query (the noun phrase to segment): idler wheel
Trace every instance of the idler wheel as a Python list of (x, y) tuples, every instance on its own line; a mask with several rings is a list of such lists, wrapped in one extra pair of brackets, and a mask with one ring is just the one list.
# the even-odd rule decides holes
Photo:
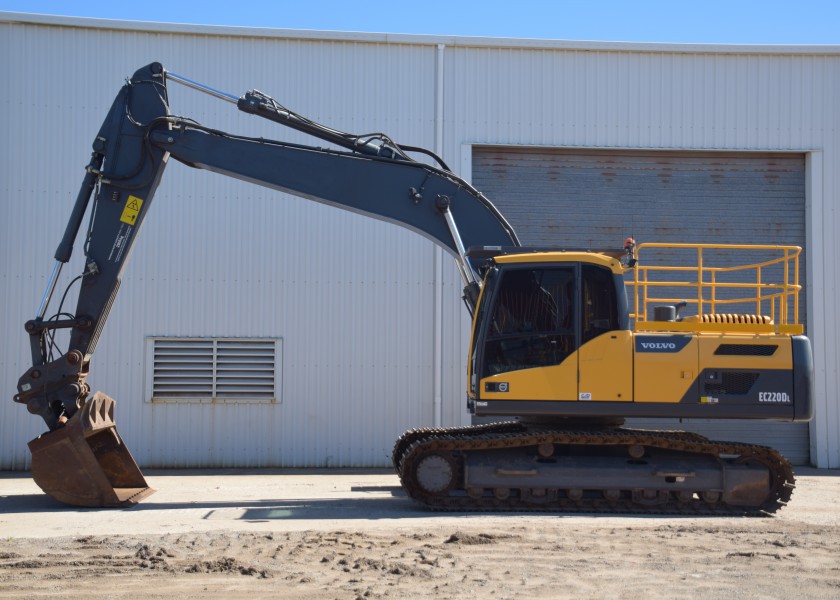
[(455, 474), (456, 470), (450, 459), (439, 454), (429, 454), (420, 460), (416, 468), (415, 473), (418, 485), (425, 491), (432, 494), (441, 494), (453, 488), (455, 483)]

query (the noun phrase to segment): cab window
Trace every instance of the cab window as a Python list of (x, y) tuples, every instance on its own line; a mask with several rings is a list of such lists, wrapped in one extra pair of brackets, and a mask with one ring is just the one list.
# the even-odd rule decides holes
[(582, 344), (604, 333), (615, 330), (620, 328), (618, 317), (618, 302), (615, 282), (611, 271), (603, 267), (592, 265), (582, 265), (582, 311), (583, 315), (582, 326)]
[(513, 269), (504, 272), (495, 295), (495, 300), (488, 326), (484, 356), (483, 375), (488, 376), (511, 371), (559, 364), (576, 350), (576, 271), (574, 267)]

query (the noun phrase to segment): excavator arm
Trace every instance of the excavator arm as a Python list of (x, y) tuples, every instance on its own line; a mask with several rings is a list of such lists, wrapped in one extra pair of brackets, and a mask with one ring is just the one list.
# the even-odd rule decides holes
[[(120, 286), (122, 274), (170, 157), (192, 167), (209, 170), (407, 227), (441, 245), (455, 257), (465, 286), (465, 301), (472, 312), (478, 299), (480, 280), (465, 250), (471, 246), (520, 246), (516, 234), (498, 210), (475, 188), (451, 172), (439, 158), (424, 149), (399, 146), (384, 134), (352, 135), (317, 124), (287, 109), (268, 96), (255, 90), (237, 98), (166, 71), (158, 62), (139, 69), (120, 90), (93, 144), (93, 152), (63, 237), (56, 252), (56, 264), (35, 318), (27, 322), (33, 364), (20, 379), (14, 399), (44, 419), (50, 431), (32, 442), (34, 480), (48, 493), (64, 502), (85, 505), (122, 505), (135, 502), (150, 492), (136, 464), (119, 437), (113, 422), (113, 401), (100, 392), (91, 397), (87, 379), (90, 361)], [(341, 148), (337, 150), (234, 135), (202, 126), (190, 119), (170, 115), (166, 82), (173, 80), (235, 104), (241, 110), (302, 131)], [(61, 306), (53, 318), (45, 317), (63, 265), (68, 263), (86, 213), (91, 220), (84, 238), (84, 266), (75, 313), (66, 314)], [(60, 329), (70, 329), (68, 349), (61, 351), (55, 346), (55, 332)], [(409, 153), (422, 153), (437, 163), (437, 167), (412, 158)]]

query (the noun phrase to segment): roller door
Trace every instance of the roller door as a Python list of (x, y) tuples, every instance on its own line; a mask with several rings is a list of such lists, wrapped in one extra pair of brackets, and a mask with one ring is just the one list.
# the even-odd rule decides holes
[[(473, 151), (472, 182), (492, 200), (513, 225), (524, 245), (576, 248), (621, 248), (626, 237), (633, 236), (638, 242), (787, 244), (805, 247), (805, 158), (803, 154), (712, 152), (677, 153), (669, 151), (577, 151), (524, 147), (474, 146)], [(771, 445), (784, 453), (795, 464), (809, 463), (808, 424), (718, 420), (649, 421), (633, 420), (631, 426), (687, 429), (719, 439)], [(800, 322), (805, 322), (805, 297), (800, 298)], [(800, 283), (804, 286), (805, 257), (802, 253)]]

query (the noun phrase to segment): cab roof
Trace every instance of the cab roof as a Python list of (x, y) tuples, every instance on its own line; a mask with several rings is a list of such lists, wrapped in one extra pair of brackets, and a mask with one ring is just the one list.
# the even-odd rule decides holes
[(627, 255), (626, 250), (606, 249), (568, 249), (556, 247), (501, 247), (484, 246), (480, 247), (471, 247), (467, 252), (468, 259), (485, 259), (500, 264), (567, 262), (574, 262), (594, 264), (604, 266), (619, 274), (625, 271), (620, 259)]

